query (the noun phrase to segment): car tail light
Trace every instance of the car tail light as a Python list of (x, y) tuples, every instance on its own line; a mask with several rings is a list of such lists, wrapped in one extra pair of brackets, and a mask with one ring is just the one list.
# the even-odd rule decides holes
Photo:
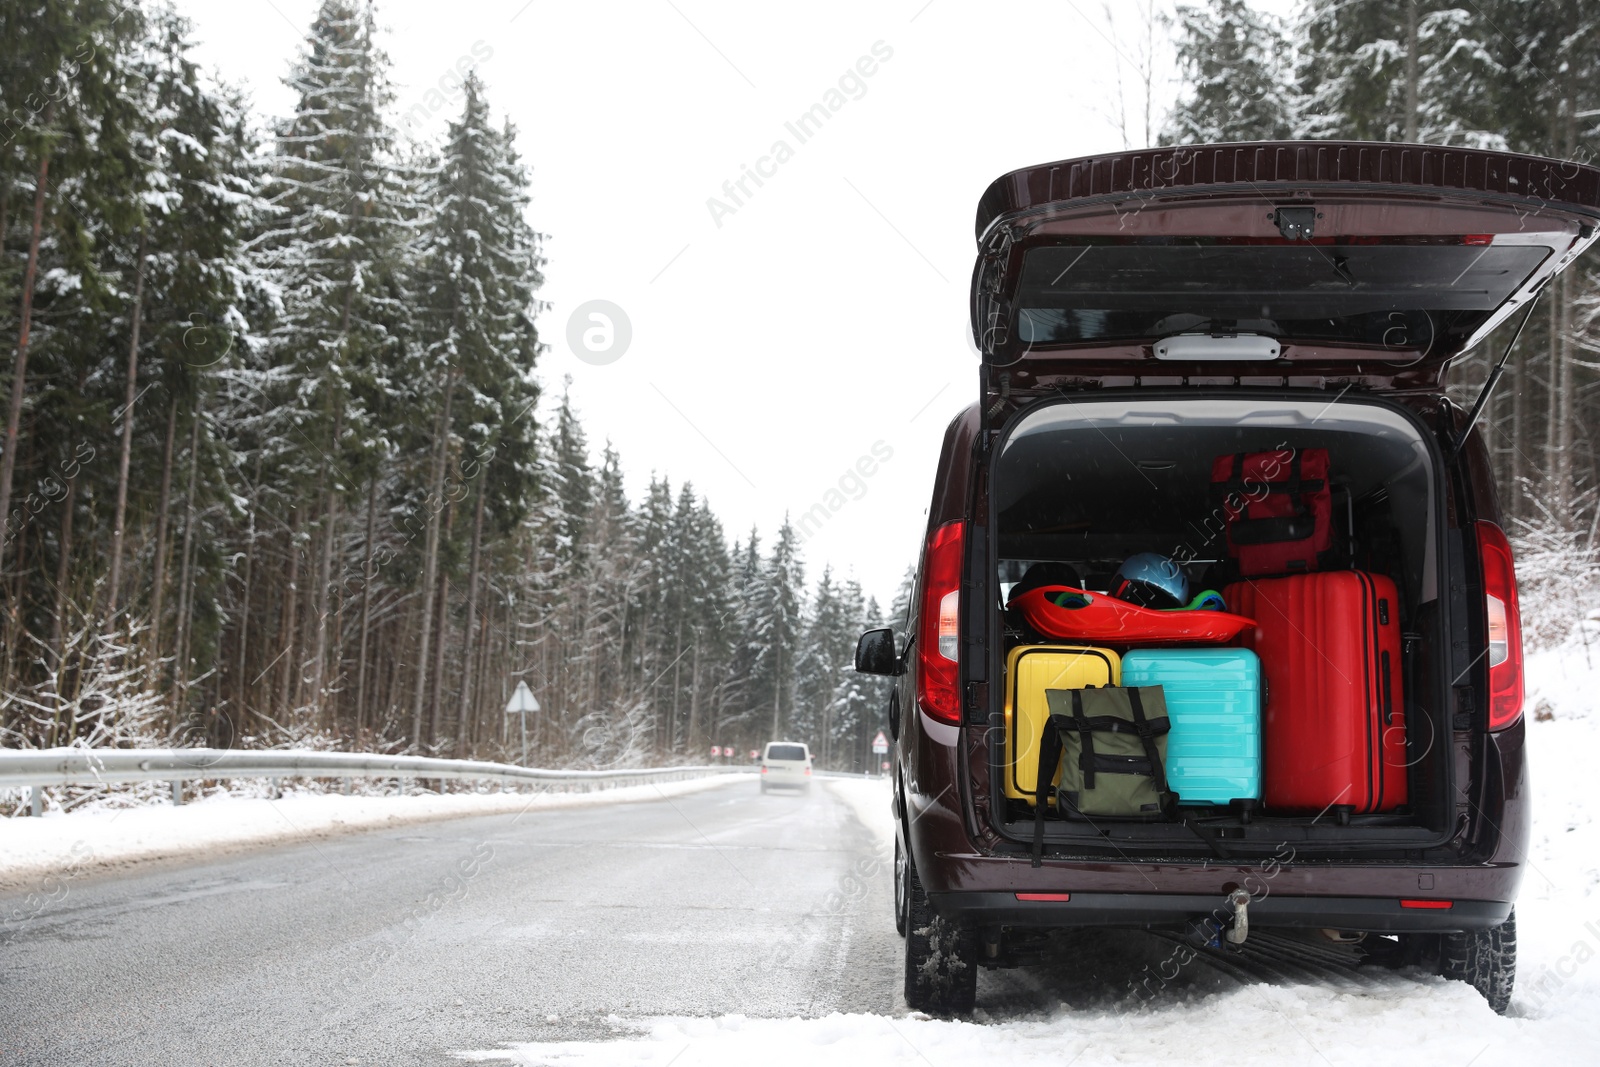
[(764, 775), (768, 773), (768, 768), (766, 765), (762, 765), (760, 769), (760, 773)]
[(1487, 724), (1491, 732), (1512, 726), (1521, 716), (1524, 698), (1523, 661), (1517, 588), (1511, 547), (1501, 527), (1486, 521), (1475, 523), (1483, 575), (1487, 624), (1489, 689)]
[(1473, 246), (1487, 246), (1493, 244), (1494, 234), (1471, 234), (1462, 236), (1462, 245)]
[(805, 775), (810, 776), (812, 773), (812, 769), (809, 765), (804, 768)]
[(1400, 899), (1401, 908), (1432, 910), (1450, 910), (1453, 906), (1453, 901), (1432, 899)]
[(953, 723), (960, 720), (957, 661), (959, 646), (959, 600), (964, 540), (964, 524), (958, 521), (942, 525), (930, 534), (923, 561), (923, 588), (918, 637), (918, 698), (923, 710), (937, 719)]

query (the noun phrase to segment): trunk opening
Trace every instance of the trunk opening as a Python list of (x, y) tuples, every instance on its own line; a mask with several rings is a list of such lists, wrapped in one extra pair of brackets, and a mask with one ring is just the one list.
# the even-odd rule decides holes
[[(1223, 510), (1212, 485), (1213, 461), (1221, 455), (1327, 449), (1333, 536), (1315, 571), (1354, 571), (1393, 580), (1399, 629), (1404, 638), (1392, 667), (1403, 705), (1404, 747), (1378, 762), (1405, 781), (1405, 802), (1365, 815), (1338, 805), (1320, 812), (1272, 807), (1178, 802), (1179, 817), (1152, 821), (1046, 816), (1043, 836), (1045, 857), (1116, 854), (1171, 858), (1305, 855), (1333, 858), (1409, 858), (1450, 838), (1456, 829), (1447, 610), (1445, 480), (1437, 441), (1413, 416), (1396, 404), (1344, 395), (1247, 392), (1195, 393), (1143, 394), (1039, 402), (1015, 417), (998, 439), (989, 473), (988, 520), (993, 548), (986, 563), (990, 603), (988, 676), (1001, 680), (990, 688), (989, 731), (968, 744), (988, 824), (1003, 837), (1025, 845), (1034, 839), (1034, 806), (1006, 784), (1011, 760), (1008, 659), (1015, 648), (1041, 642), (1007, 596), (1014, 588), (1036, 584), (1040, 573), (1077, 575), (1086, 591), (1107, 593), (1119, 564), (1136, 553), (1157, 553), (1180, 564), (1192, 593), (1224, 589), (1241, 578), (1228, 548)], [(1178, 649), (1177, 644), (1045, 638), (1048, 643), (1102, 647), (1122, 656), (1137, 647)], [(1285, 773), (1266, 744), (1261, 747), (1263, 777)], [(1258, 634), (1248, 631), (1225, 647), (1254, 647)], [(1269, 643), (1261, 643), (1263, 675), (1270, 680)]]

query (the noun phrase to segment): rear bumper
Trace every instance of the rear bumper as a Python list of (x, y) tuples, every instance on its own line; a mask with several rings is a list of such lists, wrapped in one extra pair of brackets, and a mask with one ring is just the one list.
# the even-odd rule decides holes
[[(1000, 926), (1046, 928), (1106, 926), (1181, 926), (1211, 918), (1226, 925), (1234, 913), (1225, 896), (1179, 894), (1074, 892), (1067, 901), (1018, 899), (1017, 892), (953, 892), (930, 894), (930, 902), (943, 915), (985, 927)], [(1502, 924), (1513, 907), (1509, 902), (1454, 900), (1449, 908), (1407, 908), (1397, 898), (1288, 896), (1276, 893), (1253, 898), (1247, 907), (1250, 927), (1324, 928), (1385, 933), (1482, 931)]]

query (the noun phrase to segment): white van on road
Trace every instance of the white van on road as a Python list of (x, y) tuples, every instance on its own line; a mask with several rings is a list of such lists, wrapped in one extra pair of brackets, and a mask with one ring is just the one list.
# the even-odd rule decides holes
[(808, 746), (804, 743), (775, 741), (765, 745), (761, 760), (761, 791), (764, 795), (772, 787), (787, 787), (809, 792), (812, 772), (812, 761)]

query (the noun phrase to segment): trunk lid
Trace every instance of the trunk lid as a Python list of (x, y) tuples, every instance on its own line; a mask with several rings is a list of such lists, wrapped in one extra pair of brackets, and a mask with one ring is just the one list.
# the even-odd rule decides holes
[(1043, 389), (1152, 385), (1324, 387), (1343, 383), (1376, 390), (1439, 390), (1450, 363), (1519, 309), (1595, 239), (1600, 210), (1600, 169), (1541, 157), (1433, 146), (1332, 142), (1272, 142), (1148, 150), (1059, 162), (1015, 171), (994, 181), (980, 201), (977, 219), (979, 255), (972, 282), (972, 325), (990, 397)]

